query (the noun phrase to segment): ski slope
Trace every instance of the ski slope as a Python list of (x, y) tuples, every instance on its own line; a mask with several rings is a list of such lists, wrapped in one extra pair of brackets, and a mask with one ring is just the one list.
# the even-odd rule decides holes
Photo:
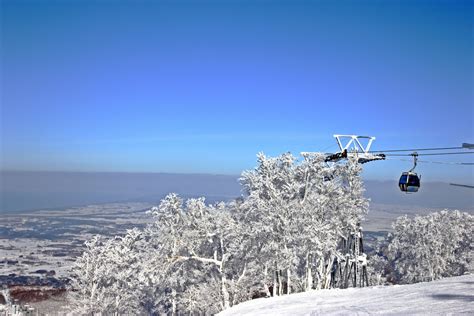
[(363, 288), (338, 289), (314, 291), (271, 298), (262, 298), (242, 303), (218, 314), (222, 316), (237, 315), (355, 315), (381, 314), (406, 315), (420, 314), (424, 315), (455, 314), (464, 313), (474, 315), (474, 275), (459, 276), (430, 282), (406, 285), (382, 286)]

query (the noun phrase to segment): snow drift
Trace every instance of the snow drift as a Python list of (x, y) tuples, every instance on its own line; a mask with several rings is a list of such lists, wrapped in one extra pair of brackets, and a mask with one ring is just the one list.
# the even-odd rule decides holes
[(363, 288), (335, 289), (306, 292), (278, 297), (256, 299), (239, 304), (218, 314), (222, 316), (239, 315), (340, 315), (392, 314), (405, 315), (421, 314), (425, 315), (444, 314), (474, 313), (474, 275), (466, 275), (428, 282), (406, 285), (382, 286)]

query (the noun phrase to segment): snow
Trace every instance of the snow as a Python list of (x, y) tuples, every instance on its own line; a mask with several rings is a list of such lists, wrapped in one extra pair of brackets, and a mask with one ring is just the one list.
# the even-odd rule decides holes
[(84, 241), (91, 239), (98, 232), (105, 235), (112, 236), (125, 233), (126, 229), (134, 227), (141, 227), (153, 220), (145, 215), (145, 211), (150, 208), (152, 204), (141, 202), (128, 202), (126, 203), (111, 203), (53, 210), (44, 210), (14, 214), (0, 214), (0, 275), (16, 274), (21, 276), (34, 275), (36, 270), (55, 270), (55, 277), (68, 277), (70, 269), (74, 261), (82, 252)]
[(425, 315), (442, 314), (456, 314), (463, 313), (474, 314), (474, 275), (465, 275), (435, 281), (406, 285), (382, 286), (363, 288), (338, 289), (314, 291), (278, 297), (256, 299), (239, 304), (218, 314), (222, 316), (239, 315), (344, 315), (358, 315), (381, 314), (388, 315), (406, 315), (421, 314)]

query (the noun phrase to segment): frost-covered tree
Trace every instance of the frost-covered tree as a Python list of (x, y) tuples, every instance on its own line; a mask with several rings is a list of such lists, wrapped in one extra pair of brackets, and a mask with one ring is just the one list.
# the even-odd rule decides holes
[(388, 282), (386, 277), (387, 273), (386, 271), (388, 266), (388, 260), (382, 254), (374, 253), (369, 258), (367, 268), (369, 284), (373, 286), (385, 284)]
[(167, 263), (164, 270), (162, 266), (157, 269), (150, 270), (148, 274), (149, 278), (153, 280), (161, 280), (160, 276), (166, 276), (155, 290), (154, 301), (154, 310), (157, 312), (165, 312), (169, 311), (173, 314), (176, 314), (177, 308), (177, 304), (184, 289), (186, 279), (185, 274), (186, 272), (181, 265), (175, 264), (182, 248), (187, 242), (185, 235), (188, 224), (186, 214), (183, 208), (183, 202), (181, 198), (175, 194), (168, 194), (161, 202), (159, 206), (153, 208), (149, 211), (156, 221), (145, 229), (145, 236), (149, 244), (148, 249), (154, 253), (150, 258), (149, 266), (153, 266), (163, 260)]
[(73, 312), (79, 314), (136, 314), (142, 312), (140, 293), (142, 269), (139, 247), (141, 237), (141, 233), (138, 229), (128, 230), (126, 236), (107, 239), (97, 236), (86, 242), (86, 248), (82, 256), (78, 258), (73, 269), (71, 299), (73, 303)]
[(456, 211), (442, 211), (423, 216), (417, 216), (409, 219), (407, 216), (399, 217), (393, 225), (394, 232), (390, 237), (390, 242), (388, 248), (388, 258), (394, 269), (394, 279), (402, 283), (410, 283), (435, 280), (441, 277), (459, 275), (473, 271), (473, 238), (472, 229), (474, 222), (474, 216)]
[(246, 195), (242, 209), (245, 213), (246, 225), (253, 227), (252, 237), (262, 269), (263, 282), (267, 292), (271, 286), (274, 295), (282, 295), (286, 286), (286, 293), (290, 293), (294, 281), (296, 290), (311, 289), (314, 285), (318, 288), (328, 288), (330, 283), (330, 271), (339, 239), (347, 237), (347, 231), (353, 229), (367, 211), (368, 204), (363, 195), (363, 187), (359, 176), (361, 169), (359, 165), (353, 161), (343, 164), (327, 165), (324, 160), (324, 156), (319, 154), (309, 154), (304, 156), (304, 160), (299, 164), (291, 154), (286, 154), (273, 158), (258, 154), (258, 166), (253, 170), (244, 172), (241, 179)]
[(130, 230), (125, 236), (108, 239), (96, 237), (86, 243), (86, 250), (76, 263), (73, 280), (75, 311), (81, 313), (152, 314), (215, 313), (256, 296), (278, 295), (315, 288), (328, 288), (331, 281), (331, 272), (339, 241), (356, 228), (369, 205), (364, 197), (359, 165), (354, 161), (343, 164), (328, 165), (321, 154), (307, 154), (300, 163), (290, 153), (272, 158), (259, 153), (257, 168), (242, 173), (243, 197), (232, 202), (208, 205), (203, 198), (183, 200), (175, 194), (170, 194), (149, 212), (155, 221), (142, 230)]
[[(170, 263), (168, 273), (169, 280), (163, 284), (170, 294), (169, 304), (173, 314), (180, 311), (195, 312), (203, 311), (196, 306), (207, 306), (208, 310), (219, 311), (228, 308), (235, 303), (242, 301), (240, 291), (247, 269), (245, 250), (246, 242), (239, 223), (234, 216), (237, 205), (233, 203), (219, 203), (215, 205), (206, 205), (204, 198), (190, 199), (184, 203), (176, 194), (170, 194), (161, 202), (160, 207), (151, 209), (152, 215), (156, 218), (156, 222), (147, 229), (147, 234), (154, 237), (149, 240), (160, 249), (160, 255), (167, 257)], [(208, 299), (211, 294), (215, 299)]]

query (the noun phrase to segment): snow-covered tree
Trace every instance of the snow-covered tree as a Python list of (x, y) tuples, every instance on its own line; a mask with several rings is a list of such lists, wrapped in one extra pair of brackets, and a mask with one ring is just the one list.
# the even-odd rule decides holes
[(124, 236), (111, 239), (96, 237), (86, 243), (86, 251), (77, 261), (74, 271), (73, 293), (75, 311), (82, 313), (152, 314), (215, 313), (256, 296), (279, 295), (316, 288), (329, 288), (331, 280), (331, 268), (335, 259), (339, 241), (355, 229), (367, 210), (368, 203), (364, 197), (359, 165), (353, 161), (343, 164), (328, 165), (321, 154), (307, 154), (300, 163), (290, 153), (272, 158), (259, 153), (257, 168), (242, 173), (243, 197), (231, 202), (206, 205), (204, 198), (196, 198), (185, 201), (175, 194), (170, 194), (149, 212), (155, 221), (142, 230), (134, 229)]
[(86, 248), (82, 256), (78, 258), (73, 269), (73, 281), (71, 294), (73, 303), (73, 312), (80, 314), (136, 314), (142, 312), (140, 296), (140, 277), (142, 270), (138, 249), (141, 237), (141, 233), (138, 229), (128, 230), (126, 236), (107, 239), (97, 236), (86, 242)]
[[(215, 205), (206, 205), (204, 198), (190, 199), (185, 203), (176, 195), (170, 194), (162, 202), (158, 208), (154, 208), (151, 212), (156, 219), (155, 223), (147, 228), (147, 235), (154, 236), (150, 240), (152, 244), (159, 245), (160, 255), (167, 257), (170, 263), (168, 273), (169, 280), (162, 284), (169, 289), (170, 296), (169, 305), (174, 314), (180, 311), (195, 312), (201, 312), (196, 306), (206, 306), (210, 310), (223, 310), (242, 300), (240, 291), (246, 272), (246, 241), (241, 230), (240, 222), (235, 219), (235, 213), (236, 203), (219, 203)], [(211, 292), (216, 299), (209, 300)]]
[(394, 269), (394, 279), (404, 283), (410, 283), (435, 280), (445, 276), (453, 276), (473, 271), (473, 238), (472, 229), (474, 222), (474, 216), (456, 211), (442, 211), (423, 216), (417, 216), (409, 219), (407, 216), (399, 217), (393, 225), (394, 232), (390, 237), (390, 242), (388, 248), (388, 258)]
[(368, 261), (369, 263), (367, 266), (369, 282), (370, 285), (373, 286), (385, 284), (388, 282), (386, 277), (387, 273), (386, 271), (388, 266), (388, 260), (381, 254), (375, 253), (370, 256)]
[(368, 204), (363, 195), (363, 187), (359, 176), (361, 169), (356, 162), (350, 161), (346, 164), (327, 165), (324, 160), (324, 156), (320, 154), (306, 154), (302, 163), (297, 163), (296, 158), (289, 153), (273, 158), (267, 157), (262, 154), (258, 154), (258, 165), (254, 170), (244, 172), (241, 179), (246, 195), (242, 209), (245, 213), (246, 226), (254, 227), (252, 236), (258, 254), (257, 258), (262, 266), (263, 282), (267, 288), (272, 287), (273, 295), (282, 295), (286, 286), (286, 293), (290, 293), (293, 281), (300, 285), (296, 290), (316, 288), (328, 288), (330, 283), (330, 272), (339, 240), (347, 236), (347, 231), (355, 229), (356, 225), (367, 211)]

